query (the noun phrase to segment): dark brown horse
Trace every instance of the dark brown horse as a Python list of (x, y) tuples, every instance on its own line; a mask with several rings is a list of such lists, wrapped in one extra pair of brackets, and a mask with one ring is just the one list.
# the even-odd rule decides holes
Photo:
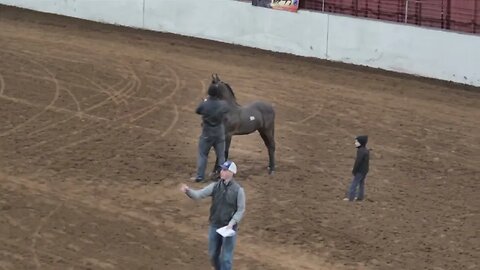
[[(260, 101), (256, 101), (246, 105), (242, 106), (237, 103), (235, 95), (229, 84), (224, 82), (216, 74), (212, 76), (212, 85), (216, 85), (219, 92), (219, 98), (226, 101), (230, 109), (224, 119), (225, 131), (225, 159), (228, 159), (229, 149), (233, 135), (246, 135), (258, 131), (267, 148), (269, 157), (269, 162), (268, 166), (269, 174), (273, 174), (275, 170), (275, 141), (274, 137), (275, 117), (275, 112), (272, 105)], [(218, 160), (214, 163), (218, 165)]]

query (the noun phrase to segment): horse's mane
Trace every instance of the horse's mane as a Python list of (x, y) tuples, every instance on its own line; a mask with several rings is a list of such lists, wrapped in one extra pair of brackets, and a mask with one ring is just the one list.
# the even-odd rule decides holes
[(222, 81), (222, 82), (226, 87), (228, 91), (229, 91), (233, 98), (233, 102), (237, 105), (239, 105), (236, 100), (236, 97), (234, 93), (232, 88), (231, 87), (228, 83)]
[(236, 100), (236, 96), (235, 95), (232, 88), (231, 87), (228, 83), (224, 83), (227, 87), (227, 88), (230, 92), (234, 99), (235, 100)]

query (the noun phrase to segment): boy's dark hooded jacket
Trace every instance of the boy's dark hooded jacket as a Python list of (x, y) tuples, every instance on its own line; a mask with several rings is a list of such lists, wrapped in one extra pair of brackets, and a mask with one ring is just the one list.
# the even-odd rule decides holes
[(360, 143), (360, 145), (357, 149), (356, 161), (353, 167), (352, 174), (355, 175), (359, 173), (365, 175), (368, 173), (369, 169), (369, 151), (366, 147), (366, 146), (368, 142), (368, 136), (363, 135), (365, 136), (359, 136), (355, 139)]

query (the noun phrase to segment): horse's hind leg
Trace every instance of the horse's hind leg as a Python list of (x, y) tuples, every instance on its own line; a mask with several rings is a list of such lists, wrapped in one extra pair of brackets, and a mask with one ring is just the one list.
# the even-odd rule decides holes
[(229, 149), (231, 144), (232, 136), (226, 136), (225, 143), (225, 160), (228, 160), (229, 156)]
[(219, 170), (218, 163), (219, 165), (219, 158), (217, 154), (216, 157), (215, 163), (213, 167), (212, 173), (213, 173)]
[(219, 173), (221, 169), (220, 167), (221, 163), (222, 163), (228, 159), (229, 148), (230, 146), (232, 137), (227, 135), (224, 144), (224, 157), (222, 162), (220, 162), (219, 158), (220, 154), (218, 151), (220, 147), (215, 148), (216, 153), (216, 157), (215, 164), (212, 171), (211, 176), (210, 174), (211, 179), (216, 179), (219, 177)]
[(259, 130), (259, 132), (268, 150), (269, 160), (269, 164), (268, 168), (269, 170), (269, 174), (273, 174), (275, 170), (275, 148), (274, 131), (273, 126), (272, 128)]

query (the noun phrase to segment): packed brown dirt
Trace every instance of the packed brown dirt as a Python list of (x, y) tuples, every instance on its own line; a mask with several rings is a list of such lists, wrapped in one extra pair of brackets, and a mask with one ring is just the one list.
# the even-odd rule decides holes
[[(274, 103), (277, 114), (276, 129), (278, 170), (273, 177), (267, 176), (267, 152), (258, 134), (234, 137), (230, 156), (239, 166), (238, 181), (244, 186), (247, 196), (247, 211), (240, 229), (234, 264), (237, 269), (479, 269), (480, 149), (480, 92), (475, 89), (408, 76), (296, 57), (202, 40), (100, 24), (0, 6), (0, 269), (210, 269), (207, 257), (207, 224), (209, 201), (193, 202), (178, 191), (180, 183), (187, 183), (195, 171), (197, 140), (200, 133), (200, 119), (193, 111), (204, 95), (212, 73), (217, 73), (232, 86), (241, 105), (258, 99)], [(355, 155), (353, 137), (359, 134), (369, 134), (372, 151), (371, 170), (366, 183), (367, 200), (359, 204), (342, 201), (351, 177), (350, 172)], [(188, 183), (194, 188), (207, 184)]]

